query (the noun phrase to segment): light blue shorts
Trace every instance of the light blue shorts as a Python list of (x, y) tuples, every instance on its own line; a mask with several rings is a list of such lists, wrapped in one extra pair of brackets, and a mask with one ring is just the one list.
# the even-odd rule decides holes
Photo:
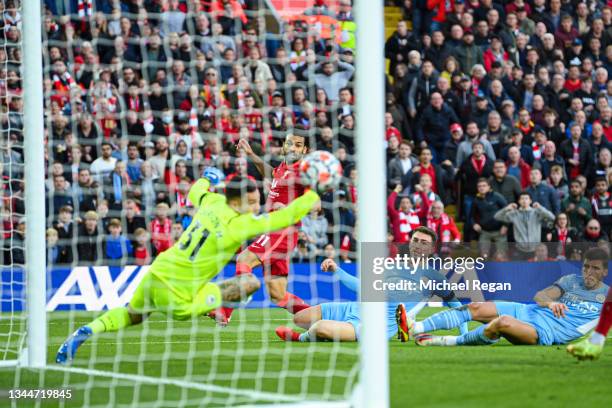
[(514, 302), (510, 302), (496, 301), (495, 304), (499, 316), (506, 315), (510, 316), (533, 327), (536, 331), (538, 335), (538, 344), (543, 345), (549, 345), (556, 344), (555, 336), (546, 323), (544, 318), (533, 311), (539, 306), (532, 304), (525, 304)]
[(360, 323), (359, 304), (356, 302), (331, 302), (329, 303), (323, 303), (320, 305), (321, 309), (322, 320), (330, 320), (350, 323), (355, 329), (356, 338), (359, 339), (359, 335), (361, 322)]

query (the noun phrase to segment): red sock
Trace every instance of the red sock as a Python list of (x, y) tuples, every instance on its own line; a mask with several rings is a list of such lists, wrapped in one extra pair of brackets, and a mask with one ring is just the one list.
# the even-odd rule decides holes
[(610, 288), (605, 301), (603, 307), (599, 320), (598, 324), (595, 331), (601, 334), (606, 337), (612, 325), (612, 288)]
[(310, 307), (311, 306), (306, 303), (300, 298), (288, 292), (287, 291), (285, 297), (281, 301), (277, 303), (277, 306), (284, 308), (291, 313), (295, 314), (301, 311)]
[[(243, 274), (252, 273), (252, 268), (247, 264), (241, 263), (237, 263), (236, 265), (236, 269), (235, 276), (238, 276)], [(221, 307), (216, 310), (217, 314), (225, 316), (225, 319), (220, 319), (223, 320), (229, 320), (232, 314), (234, 309), (233, 308), (225, 307)]]

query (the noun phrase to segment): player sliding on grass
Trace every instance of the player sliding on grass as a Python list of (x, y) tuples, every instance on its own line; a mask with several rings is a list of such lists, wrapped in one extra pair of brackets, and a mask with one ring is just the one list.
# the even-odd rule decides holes
[[(292, 225), (284, 229), (258, 237), (250, 246), (238, 255), (236, 267), (236, 275), (251, 274), (253, 269), (260, 265), (264, 267), (265, 284), (269, 295), (273, 303), (294, 313), (309, 307), (302, 299), (288, 292), (287, 288), (290, 258), (297, 243), (298, 230)], [(254, 153), (247, 140), (241, 138), (237, 147), (243, 149), (263, 177), (272, 177), (271, 186), (266, 203), (266, 211), (275, 211), (288, 205), (295, 199), (303, 194), (305, 187), (301, 184), (299, 168), (301, 160), (308, 150), (308, 136), (301, 134), (288, 133), (283, 146), (284, 161), (274, 169)], [(229, 323), (233, 309), (228, 307), (221, 307), (210, 314), (210, 317), (216, 320), (218, 324), (225, 326)]]
[[(260, 195), (255, 183), (244, 178), (235, 177), (225, 191), (225, 196), (208, 191), (211, 184), (207, 178), (200, 179), (192, 186), (188, 198), (198, 210), (191, 223), (176, 244), (156, 258), (136, 290), (128, 306), (112, 309), (90, 323), (76, 330), (63, 344), (57, 353), (56, 362), (65, 363), (72, 360), (79, 346), (94, 334), (118, 330), (141, 323), (154, 311), (165, 313), (178, 320), (185, 320), (205, 314), (218, 307), (224, 302), (239, 302), (260, 288), (259, 280), (249, 273), (215, 284), (210, 281), (224, 268), (244, 241), (267, 232), (281, 229), (294, 224), (304, 217), (320, 199), (314, 191), (309, 191), (281, 210), (269, 214), (257, 215), (260, 208)], [(214, 173), (208, 172), (204, 174), (214, 180)]]
[[(336, 341), (355, 341), (359, 339), (360, 325), (359, 302), (330, 302), (308, 308), (297, 313), (294, 317), (294, 324), (308, 331), (301, 333), (284, 326), (277, 327), (276, 334), (285, 341), (298, 341), (302, 342), (327, 340)], [(389, 338), (397, 335), (401, 339), (407, 336), (407, 332), (398, 331), (396, 312), (401, 313), (404, 319), (408, 316), (415, 316), (427, 303), (426, 299), (434, 295), (438, 295), (452, 307), (461, 305), (452, 291), (425, 293), (412, 291), (403, 296), (408, 302), (404, 303), (392, 302), (387, 303), (387, 333)], [(409, 246), (410, 256), (414, 258), (430, 257), (433, 253), (436, 246), (437, 237), (434, 231), (426, 227), (418, 227), (413, 233)], [(322, 271), (335, 273), (346, 287), (355, 292), (359, 290), (359, 279), (342, 270), (332, 259), (325, 259), (320, 266)], [(401, 277), (417, 282), (424, 278), (439, 281), (444, 281), (445, 277), (435, 270), (419, 268), (414, 274), (406, 274)], [(462, 333), (467, 331), (467, 324), (460, 329)], [(406, 304), (410, 309), (407, 313)]]
[(606, 297), (598, 323), (593, 333), (588, 338), (584, 339), (577, 343), (568, 345), (567, 350), (568, 352), (580, 360), (593, 360), (599, 358), (602, 352), (606, 338), (612, 324), (612, 288), (610, 288)]
[[(602, 282), (607, 273), (608, 260), (609, 256), (606, 250), (599, 248), (592, 248), (585, 253), (581, 276), (577, 275), (565, 275), (548, 288), (538, 292), (534, 297), (535, 304), (524, 304), (512, 302), (489, 302), (475, 303), (438, 313), (420, 322), (415, 322), (408, 316), (404, 327), (415, 339), (416, 345), (429, 346), (483, 345), (493, 344), (503, 337), (513, 344), (536, 345), (566, 344), (582, 336), (594, 326), (601, 310), (608, 286)], [(424, 333), (429, 331), (451, 329), (471, 320), (485, 323), (474, 330), (460, 336), (437, 336)]]

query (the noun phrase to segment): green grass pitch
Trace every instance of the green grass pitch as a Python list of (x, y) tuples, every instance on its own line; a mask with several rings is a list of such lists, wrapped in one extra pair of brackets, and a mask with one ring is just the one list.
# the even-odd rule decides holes
[[(189, 322), (168, 322), (159, 314), (142, 327), (128, 329), (120, 335), (110, 333), (99, 336), (97, 340), (79, 350), (74, 367), (144, 375), (152, 379), (162, 376), (242, 389), (258, 389), (262, 391), (290, 395), (302, 392), (332, 398), (343, 395), (354, 384), (357, 358), (357, 344), (312, 343), (308, 344), (286, 343), (277, 340), (272, 328), (290, 322), (290, 315), (279, 309), (250, 309), (236, 314), (229, 328), (216, 329), (211, 321), (202, 320), (195, 327)], [(612, 370), (612, 343), (598, 362), (577, 362), (566, 354), (564, 347), (512, 346), (504, 341), (491, 347), (419, 348), (413, 344), (402, 344), (395, 340), (390, 343), (391, 406), (462, 407), (496, 406), (509, 407), (610, 406), (612, 401), (609, 383)], [(15, 375), (19, 376), (19, 389), (39, 388), (43, 382), (45, 388), (72, 388), (73, 398), (65, 401), (42, 400), (38, 406), (33, 400), (20, 400), (13, 406), (30, 407), (132, 406), (137, 407), (203, 406), (210, 407), (235, 404), (271, 402), (245, 395), (231, 396), (224, 393), (183, 388), (175, 385), (148, 383), (136, 384), (132, 381), (53, 371), (41, 372), (28, 370), (0, 369), (0, 406), (10, 406), (5, 390), (15, 389)], [(79, 313), (72, 317), (72, 325), (66, 312), (49, 313), (49, 363), (53, 360), (59, 343), (76, 327), (87, 322), (97, 314)], [(440, 309), (426, 309), (419, 315), (420, 319)], [(120, 364), (113, 363), (117, 354), (122, 356)], [(0, 334), (8, 326), (1, 324)], [(311, 376), (305, 377), (302, 372), (310, 372)]]

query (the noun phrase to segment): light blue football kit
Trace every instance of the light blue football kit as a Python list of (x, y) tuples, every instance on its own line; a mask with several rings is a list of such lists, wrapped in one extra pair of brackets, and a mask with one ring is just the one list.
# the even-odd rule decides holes
[[(407, 310), (407, 314), (413, 317), (427, 304), (427, 300), (434, 295), (441, 297), (450, 307), (462, 306), (452, 291), (441, 291), (416, 290), (404, 292), (396, 296), (391, 296), (386, 304), (387, 326), (387, 334), (389, 339), (396, 335), (398, 330), (395, 313), (399, 304), (403, 303)], [(354, 327), (357, 339), (359, 339), (360, 327), (360, 314), (358, 302), (330, 302), (320, 304), (321, 310), (322, 320), (329, 320), (340, 321), (350, 323)], [(419, 268), (413, 274), (406, 272), (396, 275), (402, 279), (413, 281), (419, 288), (419, 282), (425, 279), (440, 281), (447, 280), (440, 272), (427, 268), (428, 269)], [(351, 290), (357, 293), (359, 291), (360, 283), (359, 279), (338, 267), (336, 273), (342, 284)], [(461, 329), (462, 333), (467, 332), (467, 324), (462, 324)], [(400, 302), (396, 300), (403, 300)]]
[(538, 336), (538, 343), (542, 345), (566, 344), (584, 335), (596, 325), (608, 290), (608, 285), (602, 283), (599, 288), (592, 290), (585, 289), (583, 277), (573, 274), (564, 276), (552, 284), (561, 290), (562, 295), (558, 301), (566, 305), (568, 309), (565, 313), (565, 317), (556, 318), (551, 310), (534, 304), (524, 304), (512, 302), (495, 302), (496, 307), (499, 315), (508, 315), (532, 326), (536, 329)]

